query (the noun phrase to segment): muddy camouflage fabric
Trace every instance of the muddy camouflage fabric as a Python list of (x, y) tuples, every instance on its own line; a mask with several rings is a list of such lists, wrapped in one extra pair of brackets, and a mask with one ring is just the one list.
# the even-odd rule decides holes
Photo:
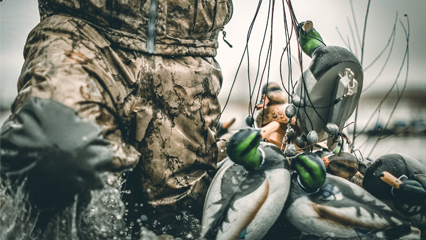
[(42, 19), (55, 14), (61, 13), (84, 19), (91, 23), (103, 35), (112, 42), (126, 49), (164, 55), (215, 56), (218, 45), (217, 40), (218, 33), (230, 19), (232, 14), (232, 0), (226, 0), (125, 0), (39, 0), (40, 15)]
[[(13, 113), (32, 96), (52, 99), (76, 110), (83, 118), (95, 121), (104, 129), (106, 138), (110, 140), (114, 153), (112, 171), (121, 171), (135, 166), (133, 173), (139, 176), (132, 185), (138, 185), (151, 206), (156, 207), (160, 212), (185, 207), (196, 202), (202, 203), (205, 192), (214, 174), (217, 149), (213, 131), (221, 111), (217, 97), (222, 83), (221, 69), (213, 57), (215, 53), (218, 30), (230, 17), (229, 9), (219, 21), (198, 23), (207, 16), (220, 16), (218, 7), (224, 4), (229, 7), (229, 2), (210, 2), (217, 5), (214, 14), (198, 8), (197, 21), (193, 22), (194, 18), (173, 19), (169, 25), (174, 26), (176, 31), (181, 30), (181, 35), (176, 32), (174, 36), (192, 37), (191, 41), (168, 36), (165, 32), (157, 32), (154, 53), (169, 54), (174, 56), (154, 55), (146, 53), (146, 23), (147, 1), (124, 1), (128, 4), (111, 1), (115, 10), (111, 12), (101, 6), (105, 1), (55, 1), (41, 1), (42, 21), (29, 35), (24, 51), (25, 61), (18, 84), (19, 94), (12, 107)], [(193, 35), (189, 34), (187, 23), (193, 32), (193, 24), (211, 24), (209, 29), (203, 29), (204, 33)], [(161, 9), (175, 2), (184, 3), (186, 1), (159, 1), (159, 20), (167, 16)], [(82, 16), (99, 24), (96, 28), (85, 20), (73, 17), (67, 14)], [(66, 14), (51, 14), (61, 8)], [(193, 6), (188, 9), (181, 11), (195, 11)], [(202, 1), (198, 7), (210, 1)], [(122, 11), (127, 14), (120, 14), (115, 11)], [(132, 6), (141, 2), (142, 6)], [(84, 2), (84, 6), (76, 6)], [(99, 30), (105, 30), (102, 35)], [(100, 7), (95, 11), (94, 6)], [(194, 40), (201, 36), (200, 40)]]

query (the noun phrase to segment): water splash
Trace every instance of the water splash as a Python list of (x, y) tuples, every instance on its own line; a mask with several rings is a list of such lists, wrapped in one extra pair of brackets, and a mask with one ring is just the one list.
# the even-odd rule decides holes
[[(27, 181), (25, 179), (15, 192), (9, 191), (11, 185), (6, 182), (5, 186), (0, 188), (0, 239), (15, 239), (36, 240), (41, 239), (64, 240), (91, 239), (95, 240), (99, 239), (131, 239), (126, 230), (125, 223), (123, 218), (125, 207), (121, 199), (121, 193), (119, 190), (122, 183), (121, 178), (111, 173), (104, 173), (100, 175), (104, 183), (104, 188), (97, 190), (91, 192), (91, 201), (86, 206), (82, 206), (77, 195), (73, 204), (60, 213), (56, 212), (43, 212), (32, 206), (28, 203), (28, 197), (23, 189)], [(157, 239), (155, 234), (145, 229), (143, 239)]]

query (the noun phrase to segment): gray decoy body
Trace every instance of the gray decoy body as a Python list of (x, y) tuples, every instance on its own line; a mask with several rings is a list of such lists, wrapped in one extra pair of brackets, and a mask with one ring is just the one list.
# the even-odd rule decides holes
[(322, 238), (353, 239), (357, 239), (361, 237), (373, 238), (389, 238), (391, 234), (400, 233), (401, 236), (392, 236), (392, 238), (407, 237), (407, 239), (420, 239), (420, 231), (410, 226), (409, 222), (399, 219), (397, 214), (387, 205), (370, 194), (362, 188), (342, 178), (327, 173), (327, 179), (323, 186), (317, 192), (311, 193), (305, 192), (297, 182), (297, 177), (292, 174), (292, 185), (287, 202), (285, 212), (288, 221), (305, 235), (313, 235)]
[(247, 240), (257, 240), (262, 238), (276, 221), (284, 207), (290, 187), (290, 176), (289, 167), (282, 152), (275, 145), (261, 141), (259, 148), (263, 153), (264, 157), (263, 162), (258, 170), (248, 171), (241, 165), (235, 163), (228, 157), (218, 164), (219, 169), (211, 184), (207, 194), (203, 212), (201, 236), (207, 239), (238, 239), (241, 235)]
[[(313, 52), (312, 61), (310, 65), (303, 73), (295, 87), (295, 93), (292, 100), (294, 105), (299, 108), (297, 117), (299, 126), (305, 134), (312, 130), (316, 131), (320, 140), (328, 137), (325, 129), (326, 123), (333, 123), (337, 125), (341, 131), (344, 126), (346, 121), (352, 114), (359, 100), (363, 84), (363, 70), (361, 65), (357, 58), (348, 50), (344, 48), (336, 46), (320, 46)], [(329, 149), (333, 149), (336, 144), (331, 137), (327, 144)], [(346, 97), (342, 96), (346, 93)], [(295, 99), (298, 99), (296, 104)]]
[[(422, 230), (426, 229), (426, 206), (425, 202), (426, 198), (425, 194), (426, 184), (426, 161), (421, 159), (417, 160), (407, 155), (394, 153), (384, 155), (375, 160), (368, 168), (364, 176), (363, 184), (364, 188), (370, 192), (375, 196), (385, 202), (398, 213), (400, 217), (409, 221), (415, 226)], [(407, 179), (418, 183), (420, 188), (424, 187), (420, 196), (419, 194), (414, 195), (409, 192), (403, 192), (402, 196), (397, 194), (398, 190), (394, 189), (380, 179), (380, 175), (384, 170), (396, 177), (399, 178), (405, 175)]]

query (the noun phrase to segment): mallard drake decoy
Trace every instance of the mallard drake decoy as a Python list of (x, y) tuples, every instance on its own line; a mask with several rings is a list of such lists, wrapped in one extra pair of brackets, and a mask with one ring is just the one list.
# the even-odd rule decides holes
[[(227, 150), (229, 158), (219, 163), (220, 169), (213, 180), (208, 192), (204, 208), (202, 236), (208, 239), (235, 239), (240, 236), (246, 239), (261, 239), (275, 223), (283, 209), (290, 186), (290, 179), (289, 164), (281, 150), (272, 144), (260, 141), (262, 134), (267, 135), (269, 130), (275, 128), (257, 129), (247, 128), (239, 131), (230, 138)], [(321, 187), (325, 180), (326, 172), (323, 161), (315, 154), (302, 153), (292, 159), (292, 168), (298, 172), (300, 185), (307, 191), (314, 191)]]
[(282, 152), (273, 144), (260, 141), (260, 131), (253, 129), (243, 129), (231, 138), (228, 147), (228, 157), (221, 163), (218, 171), (211, 184), (206, 197), (203, 213), (201, 237), (208, 239), (237, 239), (241, 236), (245, 239), (261, 239), (275, 222), (283, 208), (290, 188), (290, 178), (289, 167)]
[(420, 231), (416, 228), (410, 226), (409, 222), (399, 219), (397, 214), (389, 207), (384, 203), (374, 197), (362, 188), (342, 178), (328, 174), (325, 182), (319, 190), (313, 193), (306, 192), (298, 182), (296, 174), (292, 174), (292, 185), (286, 205), (285, 210), (285, 215), (288, 221), (305, 235), (313, 235), (321, 238), (356, 239), (363, 237), (367, 237), (384, 239), (404, 237), (409, 237), (406, 239), (420, 239)]
[[(426, 229), (426, 161), (420, 159), (418, 160), (403, 154), (398, 154), (387, 154), (380, 157), (373, 162), (367, 169), (364, 176), (363, 187), (372, 194), (392, 207), (401, 217), (411, 221), (413, 225), (422, 229)], [(399, 179), (402, 186), (397, 188), (391, 186), (383, 180), (383, 175), (385, 171)]]
[[(308, 55), (312, 56), (312, 60), (308, 68), (303, 73), (295, 87), (295, 91), (292, 97), (292, 104), (298, 108), (297, 114), (298, 124), (301, 130), (306, 134), (313, 130), (317, 132), (320, 141), (329, 137), (325, 130), (325, 126), (329, 123), (336, 124), (341, 131), (358, 103), (363, 84), (363, 70), (361, 64), (353, 53), (345, 48), (334, 46), (327, 46), (316, 37), (316, 32), (312, 27), (310, 34), (304, 34), (303, 27), (309, 30), (311, 23), (306, 22), (299, 26), (301, 47)], [(329, 138), (327, 144), (329, 149), (334, 149), (335, 145), (334, 138)]]

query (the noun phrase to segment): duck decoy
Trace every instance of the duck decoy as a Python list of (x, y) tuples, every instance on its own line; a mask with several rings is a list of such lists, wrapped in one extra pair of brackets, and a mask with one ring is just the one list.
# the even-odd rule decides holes
[[(262, 140), (265, 140), (274, 144), (278, 147), (281, 147), (281, 142), (278, 142), (278, 138), (277, 140), (276, 137), (277, 135), (275, 133), (280, 130), (280, 126), (282, 126), (277, 122), (272, 122), (267, 125), (262, 128), (261, 128), (260, 132)], [(237, 131), (233, 131), (227, 133), (223, 135), (217, 140), (218, 150), (219, 151), (218, 156), (217, 162), (219, 163), (220, 162), (227, 157), (227, 148), (229, 140)]]
[(289, 166), (282, 151), (273, 144), (261, 141), (261, 130), (246, 128), (234, 134), (229, 141), (227, 149), (229, 156), (219, 164), (219, 169), (208, 190), (203, 211), (201, 237), (207, 239), (252, 239), (257, 240), (263, 237), (274, 223), (283, 209), (290, 187), (290, 177)]
[(352, 154), (347, 152), (343, 152), (334, 154), (326, 151), (320, 151), (315, 154), (319, 155), (324, 162), (328, 173), (347, 179), (352, 178), (358, 171), (358, 166), (359, 164), (357, 158)]
[(293, 127), (289, 129), (291, 129), (292, 133), (286, 136), (294, 135), (294, 131), (296, 128), (296, 123), (295, 118), (289, 117), (286, 114), (286, 110), (289, 105), (286, 100), (287, 94), (283, 90), (279, 84), (272, 82), (264, 85), (262, 89), (262, 99), (256, 106), (255, 120), (256, 126), (262, 128), (272, 122), (276, 122), (280, 125), (278, 129), (274, 132), (269, 135), (267, 140), (273, 143), (279, 147), (285, 148), (285, 143), (283, 146), (282, 141), (286, 133), (289, 124)]
[[(422, 230), (426, 229), (426, 161), (421, 159), (418, 160), (403, 154), (394, 153), (381, 156), (374, 161), (367, 169), (364, 176), (363, 187), (372, 194), (386, 203), (398, 213), (400, 217), (412, 222), (412, 224)], [(386, 182), (385, 172), (390, 174), (399, 180), (398, 187)]]
[[(314, 129), (317, 133), (320, 141), (328, 137), (324, 127), (329, 123), (335, 123), (341, 131), (345, 123), (353, 112), (359, 100), (363, 84), (363, 70), (361, 64), (352, 52), (344, 48), (336, 46), (326, 46), (318, 32), (314, 29), (311, 21), (307, 21), (299, 24), (297, 28), (298, 30), (299, 43), (302, 49), (312, 60), (308, 68), (303, 73), (295, 87), (295, 91), (292, 97), (292, 104), (298, 108), (297, 115), (298, 125), (305, 134), (307, 134)], [(336, 143), (334, 138), (329, 138), (327, 144), (329, 149), (334, 149)]]
[[(236, 133), (230, 138), (227, 149), (228, 157), (218, 164), (219, 169), (208, 191), (204, 207), (201, 236), (207, 239), (261, 239), (276, 222), (282, 211), (287, 198), (290, 187), (290, 166), (282, 151), (274, 145), (260, 140), (276, 129), (270, 126), (273, 122), (262, 129), (255, 129), (249, 128), (243, 129)], [(292, 167), (298, 174), (298, 180), (306, 191), (314, 191), (323, 185), (325, 180), (326, 172), (323, 161), (317, 155), (306, 153), (302, 153), (293, 158)]]
[(258, 127), (262, 127), (273, 121), (276, 121), (281, 123), (288, 124), (289, 120), (285, 113), (286, 106), (287, 100), (287, 94), (283, 90), (280, 85), (274, 82), (271, 82), (264, 85), (262, 89), (262, 98), (260, 102), (256, 106), (257, 111), (258, 109), (258, 113), (256, 116), (256, 123)]
[(398, 238), (413, 239), (420, 239), (420, 233), (419, 229), (412, 227), (408, 221), (400, 220), (395, 212), (387, 205), (373, 196), (362, 188), (342, 178), (327, 173), (326, 181), (318, 190), (313, 192), (307, 191), (298, 181), (298, 175), (293, 173), (291, 179), (291, 188), (284, 212), (287, 220), (295, 227), (301, 231), (303, 235), (315, 236), (315, 238), (336, 239), (394, 239)]

